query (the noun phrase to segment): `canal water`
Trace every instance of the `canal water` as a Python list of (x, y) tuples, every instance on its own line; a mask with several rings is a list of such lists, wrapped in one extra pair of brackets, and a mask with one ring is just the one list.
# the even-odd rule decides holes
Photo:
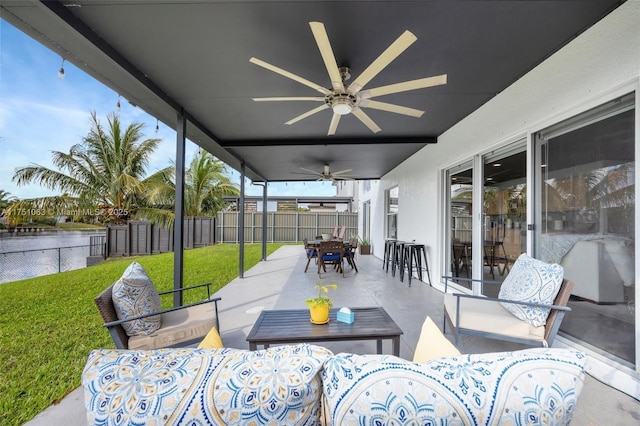
[(86, 267), (86, 259), (90, 253), (90, 236), (105, 236), (105, 231), (43, 231), (41, 232), (21, 232), (15, 233), (4, 232), (0, 233), (0, 283), (4, 283), (44, 275)]

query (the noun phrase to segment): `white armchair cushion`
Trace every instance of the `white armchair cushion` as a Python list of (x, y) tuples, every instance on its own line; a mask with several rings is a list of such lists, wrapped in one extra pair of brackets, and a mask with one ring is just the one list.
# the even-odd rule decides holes
[(215, 304), (212, 302), (197, 305), (182, 309), (166, 312), (161, 315), (161, 327), (155, 331), (146, 335), (141, 334), (134, 336), (130, 336), (128, 343), (128, 349), (153, 349), (174, 346), (186, 346), (191, 342), (196, 341), (209, 333), (216, 325), (216, 317)]
[[(126, 269), (119, 280), (114, 284), (112, 292), (112, 299), (115, 311), (117, 316), (120, 320), (160, 311), (161, 307), (160, 297), (155, 287), (142, 266), (136, 262), (132, 262)], [(159, 314), (141, 319), (123, 323), (122, 326), (128, 336), (145, 335), (149, 335), (161, 327), (161, 318)]]
[[(552, 305), (562, 283), (564, 271), (561, 265), (555, 264), (550, 264), (530, 257), (523, 253), (515, 262), (510, 272), (502, 284), (499, 294), (499, 298), (508, 300)], [(544, 326), (550, 311), (548, 308), (537, 307), (501, 302), (502, 306), (518, 318), (529, 323), (535, 327)]]
[(462, 328), (470, 329), (481, 332), (513, 337), (520, 339), (533, 340), (544, 342), (545, 332), (545, 326), (540, 326), (534, 327), (528, 322), (520, 319), (512, 314), (503, 307), (499, 302), (487, 299), (460, 298), (460, 307), (459, 324), (455, 323), (457, 315), (457, 297), (450, 293), (444, 295), (444, 306), (454, 326)]

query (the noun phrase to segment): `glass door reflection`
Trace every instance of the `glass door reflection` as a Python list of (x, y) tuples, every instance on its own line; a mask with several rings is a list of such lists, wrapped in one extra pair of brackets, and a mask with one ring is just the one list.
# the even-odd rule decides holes
[[(451, 250), (449, 254), (451, 274), (457, 277), (471, 278), (472, 274), (472, 243), (473, 232), (472, 209), (473, 183), (472, 185), (472, 167), (470, 163), (458, 167), (456, 170), (450, 170), (448, 179), (450, 190), (449, 197), (449, 212), (450, 242)], [(471, 283), (462, 280), (457, 283), (467, 289), (471, 289)]]

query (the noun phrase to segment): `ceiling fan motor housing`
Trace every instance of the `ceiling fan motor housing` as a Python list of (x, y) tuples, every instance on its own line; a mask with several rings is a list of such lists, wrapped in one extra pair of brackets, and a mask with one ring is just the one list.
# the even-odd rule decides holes
[(356, 107), (357, 101), (357, 97), (351, 94), (347, 93), (331, 93), (325, 97), (325, 101), (332, 109), (334, 113), (341, 115), (345, 115), (350, 113)]

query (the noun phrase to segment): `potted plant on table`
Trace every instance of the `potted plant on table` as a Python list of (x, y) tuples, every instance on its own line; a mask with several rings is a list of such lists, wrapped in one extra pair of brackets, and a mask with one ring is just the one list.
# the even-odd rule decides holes
[(314, 288), (318, 290), (318, 297), (310, 298), (305, 301), (310, 310), (311, 322), (315, 324), (326, 324), (329, 320), (329, 312), (333, 304), (332, 300), (327, 296), (323, 295), (323, 293), (328, 293), (329, 288), (337, 289), (337, 284), (323, 284), (319, 281)]

